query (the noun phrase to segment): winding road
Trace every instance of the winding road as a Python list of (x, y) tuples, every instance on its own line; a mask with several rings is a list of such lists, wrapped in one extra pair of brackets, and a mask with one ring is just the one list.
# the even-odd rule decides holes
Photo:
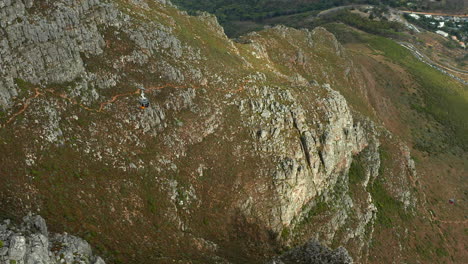
[(401, 13), (412, 14), (424, 15), (441, 16), (461, 17), (464, 18), (468, 17), (468, 15), (466, 14), (454, 14), (438, 13), (424, 12), (408, 11), (404, 11), (400, 10)]
[(458, 74), (465, 75), (468, 77), (468, 71), (463, 70), (452, 67), (446, 66), (439, 63), (433, 61), (416, 48), (413, 44), (405, 42), (398, 42), (400, 45), (406, 48), (411, 51), (411, 52), (417, 59), (433, 68), (458, 81), (465, 85), (468, 85), (467, 81), (449, 72), (454, 72)]

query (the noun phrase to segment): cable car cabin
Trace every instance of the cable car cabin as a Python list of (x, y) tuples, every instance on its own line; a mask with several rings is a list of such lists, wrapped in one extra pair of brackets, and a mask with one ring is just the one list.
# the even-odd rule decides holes
[(149, 107), (149, 101), (146, 97), (144, 91), (145, 89), (144, 88), (140, 88), (141, 92), (139, 100), (139, 106), (140, 104), (139, 108), (141, 109), (145, 109)]
[(144, 109), (148, 108), (150, 104), (148, 99), (144, 97), (142, 97), (139, 99), (140, 109)]

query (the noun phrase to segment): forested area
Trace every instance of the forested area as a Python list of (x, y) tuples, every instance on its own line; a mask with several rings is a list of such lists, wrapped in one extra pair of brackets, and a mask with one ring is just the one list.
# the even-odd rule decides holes
[(333, 22), (340, 22), (351, 26), (359, 29), (366, 32), (373, 34), (389, 37), (397, 37), (398, 32), (405, 30), (405, 26), (401, 23), (389, 21), (382, 19), (378, 21), (365, 18), (359, 15), (346, 10), (335, 13), (331, 16), (317, 20), (312, 27)]
[(383, 3), (394, 7), (406, 4), (408, 0), (172, 0), (173, 3), (186, 10), (191, 11), (206, 11), (216, 15), (221, 23), (229, 21), (237, 21), (252, 20), (256, 21), (274, 17), (299, 13), (316, 10), (324, 10), (338, 6), (354, 4), (367, 4), (378, 5)]

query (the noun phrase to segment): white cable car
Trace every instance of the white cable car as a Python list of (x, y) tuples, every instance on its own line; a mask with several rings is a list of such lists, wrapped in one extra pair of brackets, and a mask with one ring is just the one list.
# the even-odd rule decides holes
[(148, 99), (146, 97), (144, 93), (145, 88), (140, 88), (141, 92), (139, 100), (140, 109), (145, 109), (149, 107), (150, 103)]

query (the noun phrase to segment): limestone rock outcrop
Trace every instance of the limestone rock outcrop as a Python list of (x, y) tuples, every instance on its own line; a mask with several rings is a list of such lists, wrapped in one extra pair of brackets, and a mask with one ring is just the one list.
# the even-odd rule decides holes
[(92, 264), (105, 264), (103, 259), (93, 254), (91, 247), (87, 242), (80, 238), (67, 234), (50, 234), (47, 230), (47, 226), (44, 219), (38, 215), (33, 215), (29, 214), (23, 218), (23, 223), (15, 227), (10, 220), (4, 220), (0, 227), (0, 263), (5, 264), (32, 264), (36, 263), (47, 264), (69, 263)]

